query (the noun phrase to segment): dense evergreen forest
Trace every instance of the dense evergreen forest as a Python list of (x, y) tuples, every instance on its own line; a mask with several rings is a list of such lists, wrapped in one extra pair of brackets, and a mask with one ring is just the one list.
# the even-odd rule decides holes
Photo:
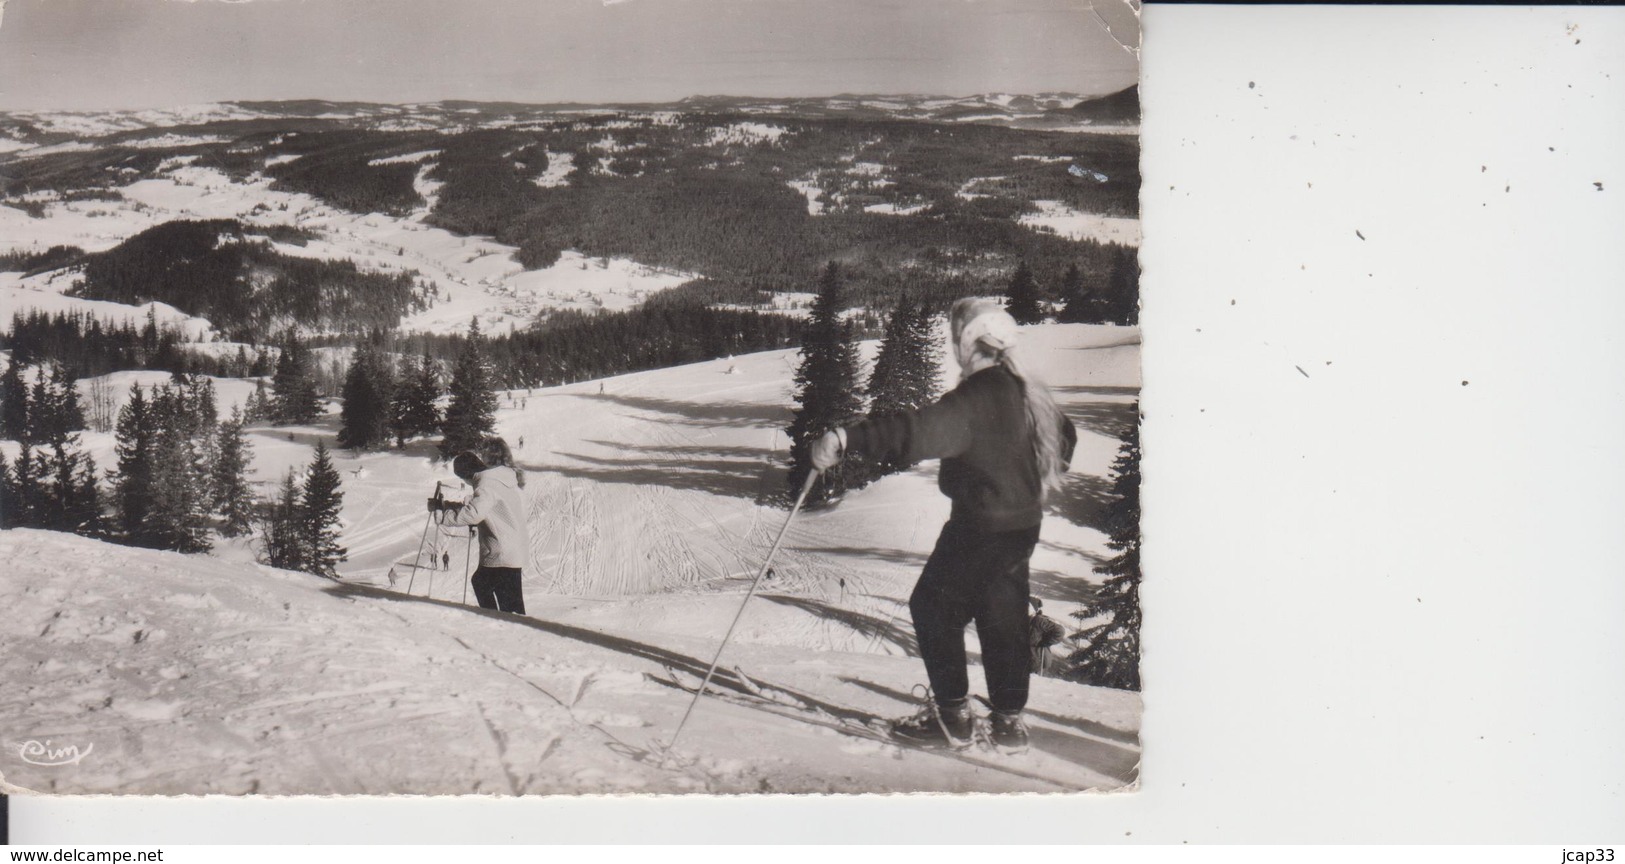
[[(566, 248), (703, 273), (714, 298), (744, 303), (757, 291), (805, 290), (828, 260), (842, 262), (854, 302), (866, 304), (905, 293), (963, 296), (978, 282), (1025, 259), (1041, 279), (1057, 279), (1072, 265), (1095, 282), (1105, 282), (1111, 267), (1111, 248), (1033, 231), (1014, 222), (1033, 200), (1054, 200), (1085, 212), (1137, 216), (1138, 143), (1116, 136), (1033, 132), (988, 126), (879, 121), (764, 119), (784, 131), (774, 143), (724, 143), (736, 117), (704, 116), (676, 124), (625, 120), (609, 129), (589, 122), (546, 132), (489, 130), (450, 137), (428, 177), (445, 183), (430, 221), (458, 233), (487, 234), (519, 248), (519, 260), (528, 268), (546, 267)], [(534, 182), (548, 161), (515, 159), (538, 148), (572, 157), (574, 168), (566, 183), (543, 189)], [(823, 210), (815, 215), (791, 181), (817, 188)], [(1084, 163), (1108, 179), (1103, 183), (1074, 177), (1067, 167)], [(906, 216), (867, 211), (873, 205), (922, 208)]]
[(402, 216), (425, 203), (414, 189), (414, 180), (419, 166), (409, 163), (370, 164), (427, 144), (439, 145), (437, 141), (425, 142), (421, 135), (380, 135), (350, 130), (336, 130), (331, 132), (279, 136), (275, 147), (278, 154), (301, 157), (266, 168), (265, 173), (274, 179), (273, 188), (310, 194), (344, 210), (361, 213), (374, 212)]
[(263, 347), (251, 351), (244, 345), (223, 356), (194, 352), (184, 333), (173, 327), (158, 324), (151, 315), (141, 327), (127, 322), (105, 321), (83, 312), (46, 313), (32, 310), (14, 313), (9, 330), (0, 334), (0, 347), (10, 352), (11, 360), (22, 367), (57, 363), (81, 379), (123, 370), (152, 370), (229, 377), (247, 377), (268, 374), (271, 357)]
[(75, 296), (135, 305), (157, 300), (209, 321), (234, 341), (254, 342), (293, 324), (350, 334), (395, 327), (406, 313), (423, 308), (426, 302), (411, 275), (364, 272), (348, 260), (320, 260), (285, 256), (249, 233), (258, 230), (233, 220), (176, 220), (149, 228), (110, 250), (84, 257), (83, 279), (69, 292)]
[(25, 276), (67, 267), (79, 262), (84, 257), (84, 251), (78, 247), (67, 245), (56, 245), (42, 251), (17, 250), (0, 254), (0, 271), (22, 272)]
[[(619, 312), (556, 311), (537, 328), (482, 338), (482, 349), (501, 388), (548, 386), (799, 345), (806, 322), (780, 314), (713, 308), (689, 302), (658, 302)], [(382, 351), (408, 357), (423, 356), (449, 368), (466, 337), (414, 334), (382, 340)], [(349, 344), (343, 338), (329, 336), (310, 340), (313, 348)]]

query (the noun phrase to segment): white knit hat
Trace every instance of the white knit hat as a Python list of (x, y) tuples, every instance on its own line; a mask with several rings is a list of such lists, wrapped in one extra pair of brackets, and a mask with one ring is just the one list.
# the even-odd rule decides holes
[(955, 345), (956, 359), (961, 367), (966, 367), (975, 353), (976, 345), (981, 343), (997, 352), (1003, 352), (1015, 347), (1019, 328), (1014, 319), (993, 299), (971, 305), (968, 310), (969, 319), (965, 320)]

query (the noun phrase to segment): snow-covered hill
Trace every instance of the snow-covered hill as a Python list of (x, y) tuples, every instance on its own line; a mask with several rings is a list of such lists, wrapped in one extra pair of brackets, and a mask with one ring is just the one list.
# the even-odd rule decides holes
[[(104, 251), (152, 226), (179, 219), (235, 219), (252, 226), (296, 225), (320, 236), (302, 246), (278, 243), (275, 250), (287, 255), (351, 261), (366, 272), (414, 273), (437, 292), (432, 307), (406, 317), (399, 326), (407, 332), (462, 333), (476, 315), (488, 334), (530, 325), (542, 310), (561, 308), (618, 310), (637, 305), (650, 294), (689, 281), (694, 275), (647, 268), (625, 258), (595, 258), (568, 252), (550, 268), (528, 271), (511, 257), (516, 249), (483, 237), (465, 237), (424, 224), (427, 208), (406, 217), (352, 213), (329, 206), (308, 195), (273, 190), (267, 177), (237, 183), (219, 170), (178, 162), (154, 177), (124, 186), (120, 201), (51, 201), (43, 218), (32, 218), (16, 208), (0, 207), (0, 250), (41, 250), (59, 245), (77, 246), (91, 252)], [(75, 269), (35, 274), (0, 273), (0, 308), (6, 313), (0, 327), (9, 327), (10, 313), (30, 311), (86, 311), (103, 320), (144, 322), (149, 306), (156, 306), (160, 322), (184, 327), (196, 340), (210, 336), (209, 322), (186, 316), (160, 303), (135, 306), (63, 296), (78, 276)]]
[[(525, 577), (529, 618), (512, 618), (463, 606), (464, 537), (439, 537), (453, 572), (412, 569), (425, 520), (422, 500), (446, 474), (424, 447), (355, 457), (340, 451), (348, 561), (338, 582), (261, 567), (241, 544), (198, 557), (137, 550), (42, 531), (0, 533), (0, 601), (9, 610), (0, 626), (0, 773), (18, 787), (61, 792), (463, 792), (518, 793), (625, 791), (1049, 791), (1117, 787), (1133, 780), (1138, 762), (1139, 696), (1046, 679), (1034, 681), (1031, 754), (970, 761), (892, 747), (815, 722), (815, 716), (705, 700), (677, 747), (687, 767), (672, 768), (649, 754), (670, 739), (689, 695), (656, 681), (666, 667), (704, 669), (785, 513), (756, 499), (779, 487), (793, 352), (772, 352), (506, 396), (497, 422), (527, 472), (533, 543)], [(800, 518), (723, 659), (763, 682), (793, 688), (836, 710), (894, 716), (912, 712), (909, 690), (922, 680), (905, 601), (947, 509), (929, 468), (892, 477)], [(1068, 488), (1054, 499), (1034, 563), (1033, 589), (1056, 618), (1077, 607), (1096, 581), (1090, 567), (1108, 553), (1098, 524), (1115, 437), (1138, 392), (1138, 332), (1130, 328), (1052, 325), (1027, 330), (1032, 356), (1081, 430)], [(256, 476), (268, 482), (334, 433), (328, 422), (307, 428), (255, 430)], [(21, 759), (28, 741), (85, 753), (73, 766), (40, 766)]]

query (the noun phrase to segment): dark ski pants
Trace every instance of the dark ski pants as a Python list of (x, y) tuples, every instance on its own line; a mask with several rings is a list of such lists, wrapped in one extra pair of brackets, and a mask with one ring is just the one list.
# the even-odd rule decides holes
[(471, 581), (480, 608), (497, 610), (521, 615), (525, 614), (520, 568), (506, 568), (481, 566), (474, 573)]
[(969, 688), (964, 630), (972, 620), (976, 622), (990, 702), (996, 710), (1012, 712), (1023, 710), (1027, 700), (1031, 651), (1028, 628), (1029, 560), (1038, 539), (1039, 527), (1005, 532), (984, 532), (950, 522), (944, 527), (910, 599), (910, 609), (920, 651), (936, 703), (951, 704), (965, 700)]

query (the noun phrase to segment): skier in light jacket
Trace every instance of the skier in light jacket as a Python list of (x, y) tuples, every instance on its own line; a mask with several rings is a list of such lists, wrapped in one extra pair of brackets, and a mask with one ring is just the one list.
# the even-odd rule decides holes
[[(522, 585), (522, 570), (528, 558), (529, 540), (524, 502), (520, 493), (521, 479), (516, 469), (508, 465), (492, 464), (473, 451), (465, 451), (454, 458), (453, 469), (457, 476), (472, 484), (474, 491), (468, 501), (460, 503), (431, 498), (428, 506), (431, 511), (443, 511), (443, 525), (477, 526), (480, 544), (480, 564), (470, 580), (480, 607), (525, 615)], [(492, 446), (481, 447), (488, 455), (498, 455)]]
[(1042, 382), (1023, 366), (1017, 346), (1018, 326), (996, 298), (964, 298), (950, 310), (950, 344), (961, 370), (961, 383), (933, 405), (903, 414), (869, 418), (849, 428), (835, 430), (814, 441), (809, 454), (814, 467), (823, 472), (840, 461), (846, 450), (895, 465), (940, 458), (939, 488), (953, 503), (952, 512), (910, 598), (910, 611), (933, 696), (917, 717), (893, 724), (892, 736), (914, 743), (962, 748), (972, 743), (974, 723), (969, 707), (965, 629), (976, 621), (991, 706), (990, 737), (1000, 749), (1014, 753), (1026, 748), (1029, 736), (1021, 715), (1027, 700), (1031, 658), (1028, 627), (1029, 560), (1038, 538), (1045, 489), (1058, 487), (1072, 454), (1077, 434)]

